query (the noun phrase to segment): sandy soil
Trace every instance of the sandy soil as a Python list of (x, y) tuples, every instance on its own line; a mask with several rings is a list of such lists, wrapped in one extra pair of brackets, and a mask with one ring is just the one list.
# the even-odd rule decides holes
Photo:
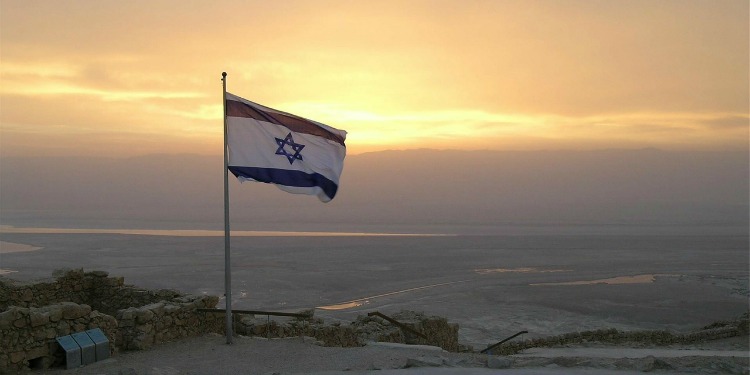
[(38, 250), (42, 247), (37, 247), (25, 244), (14, 243), (10, 242), (0, 241), (0, 254), (31, 251)]

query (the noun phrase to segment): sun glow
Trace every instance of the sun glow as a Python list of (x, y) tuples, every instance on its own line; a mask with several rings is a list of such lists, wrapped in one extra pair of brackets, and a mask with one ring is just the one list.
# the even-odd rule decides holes
[[(345, 3), (333, 16), (312, 0), (301, 0), (293, 9), (276, 3), (233, 4), (233, 11), (218, 22), (204, 3), (164, 19), (158, 12), (173, 9), (168, 1), (148, 10), (125, 3), (98, 3), (94, 6), (47, 4), (43, 12), (29, 2), (2, 3), (2, 41), (0, 137), (2, 155), (77, 153), (148, 153), (165, 151), (213, 153), (220, 149), (222, 116), (220, 71), (230, 72), (230, 92), (267, 106), (306, 117), (348, 131), (347, 146), (350, 153), (399, 148), (500, 149), (623, 148), (746, 149), (749, 124), (747, 2), (664, 4), (637, 1), (607, 6), (583, 2), (571, 7), (560, 3), (488, 2), (481, 9), (454, 2), (438, 4), (382, 2), (376, 7), (360, 2)], [(239, 49), (236, 36), (252, 34), (263, 29), (263, 38), (244, 39)], [(459, 20), (467, 27), (445, 28), (446, 19)], [(126, 26), (138, 19), (138, 32)], [(119, 148), (100, 142), (123, 142)]]

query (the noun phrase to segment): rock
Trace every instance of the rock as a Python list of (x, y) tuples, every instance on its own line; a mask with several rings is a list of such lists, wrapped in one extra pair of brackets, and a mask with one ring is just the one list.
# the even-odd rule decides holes
[(673, 370), (674, 367), (662, 359), (656, 358), (653, 356), (647, 356), (647, 357), (636, 360), (635, 366), (636, 370), (643, 372), (648, 372), (656, 370)]
[(313, 318), (314, 316), (315, 309), (304, 309), (306, 310), (301, 310), (296, 313), (299, 314), (305, 315), (308, 317), (302, 318), (296, 318), (298, 319), (302, 319), (304, 320)]
[(165, 303), (163, 302), (159, 302), (152, 304), (142, 307), (142, 309), (150, 310), (153, 314), (160, 315), (163, 313), (165, 307)]
[(56, 306), (54, 307), (50, 307), (48, 312), (49, 314), (49, 321), (54, 323), (60, 321), (62, 318), (62, 309)]
[(11, 363), (18, 363), (22, 361), (25, 357), (25, 353), (21, 351), (16, 352), (10, 353), (10, 359)]
[(42, 357), (49, 355), (49, 351), (47, 346), (46, 345), (44, 346), (40, 346), (32, 349), (26, 352), (26, 357), (30, 359)]
[(6, 329), (10, 328), (13, 323), (15, 319), (15, 318), (14, 314), (12, 310), (8, 310), (0, 313), (0, 329)]
[(136, 311), (136, 322), (140, 324), (148, 322), (154, 317), (154, 313), (152, 311), (145, 309), (141, 309)]
[(21, 293), (21, 298), (20, 296), (21, 301), (27, 302), (31, 302), (33, 299), (33, 291), (30, 289), (32, 288), (25, 288)]
[(46, 331), (46, 338), (49, 339), (53, 339), (57, 337), (57, 331), (53, 328), (47, 328)]
[(119, 320), (131, 320), (135, 318), (135, 314), (137, 310), (136, 308), (132, 307), (130, 308), (118, 311), (117, 318)]
[[(72, 302), (61, 302), (62, 316), (63, 318), (68, 320), (77, 319), (87, 314), (88, 313), (82, 306)], [(90, 306), (89, 309), (90, 312)]]
[(37, 327), (45, 324), (49, 322), (50, 321), (49, 317), (49, 313), (42, 312), (38, 311), (32, 311), (30, 315), (30, 325), (33, 327)]

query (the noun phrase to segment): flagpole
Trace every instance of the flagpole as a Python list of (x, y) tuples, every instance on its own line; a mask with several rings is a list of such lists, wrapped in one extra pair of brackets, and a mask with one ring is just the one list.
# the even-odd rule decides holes
[(232, 337), (233, 333), (232, 322), (231, 276), (230, 249), (229, 192), (228, 183), (228, 148), (226, 98), (226, 72), (222, 72), (223, 93), (224, 123), (223, 129), (224, 135), (224, 218), (225, 268), (225, 286), (226, 308), (226, 344), (232, 344)]

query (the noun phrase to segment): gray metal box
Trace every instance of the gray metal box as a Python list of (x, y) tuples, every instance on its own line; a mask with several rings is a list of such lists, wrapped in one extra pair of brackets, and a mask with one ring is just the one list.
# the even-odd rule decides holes
[(71, 334), (71, 335), (76, 342), (81, 348), (81, 361), (83, 365), (87, 365), (96, 362), (95, 344), (94, 343), (85, 332), (80, 332)]
[(65, 352), (65, 359), (66, 369), (71, 369), (80, 367), (82, 365), (81, 348), (73, 338), (69, 335), (65, 336), (57, 337), (56, 340)]
[(96, 361), (101, 361), (106, 359), (110, 357), (110, 348), (108, 339), (101, 329), (97, 328), (86, 331), (86, 333), (95, 345), (95, 353)]

